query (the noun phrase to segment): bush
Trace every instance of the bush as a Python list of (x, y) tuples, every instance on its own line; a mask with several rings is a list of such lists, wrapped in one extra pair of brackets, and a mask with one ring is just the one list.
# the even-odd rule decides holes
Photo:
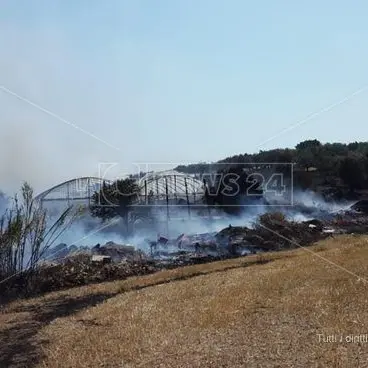
[(25, 182), (21, 189), (21, 201), (16, 194), (9, 208), (0, 216), (0, 293), (4, 293), (8, 288), (12, 287), (13, 283), (22, 280), (22, 283), (28, 284), (26, 280), (34, 272), (45, 252), (49, 249), (72, 222), (76, 216), (71, 213), (71, 207), (67, 208), (57, 219), (50, 224), (47, 223), (46, 210), (34, 201), (32, 188)]

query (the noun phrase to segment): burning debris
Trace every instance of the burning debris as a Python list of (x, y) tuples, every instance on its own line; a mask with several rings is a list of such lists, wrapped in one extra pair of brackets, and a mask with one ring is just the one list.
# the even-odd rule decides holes
[(78, 247), (74, 245), (68, 247), (65, 243), (62, 243), (53, 248), (48, 250), (45, 255), (44, 262), (60, 263), (61, 264), (66, 262), (72, 258), (80, 255), (89, 257), (95, 263), (101, 262), (102, 263), (117, 263), (125, 261), (129, 261), (132, 262), (141, 260), (147, 258), (145, 253), (131, 245), (118, 244), (110, 241), (103, 245), (97, 244), (91, 248), (84, 246)]
[[(173, 262), (179, 258), (190, 263), (196, 258), (210, 257), (223, 258), (293, 248), (307, 245), (332, 235), (346, 233), (363, 233), (368, 232), (368, 217), (362, 210), (358, 211), (357, 208), (364, 208), (365, 201), (361, 201), (349, 209), (332, 214), (327, 212), (325, 218), (321, 217), (303, 221), (290, 221), (282, 212), (264, 213), (253, 226), (234, 226), (230, 225), (218, 232), (212, 232), (196, 234), (180, 234), (177, 238), (172, 238), (158, 234), (156, 240), (145, 239), (145, 245), (141, 245), (140, 249), (132, 245), (120, 244), (109, 242), (102, 246), (98, 244), (91, 248), (87, 247), (78, 247), (74, 245), (69, 247), (65, 244), (61, 244), (51, 250), (57, 254), (57, 258), (67, 258), (71, 255), (82, 253), (88, 254), (90, 257), (94, 256), (94, 261), (108, 262), (108, 258), (113, 264), (125, 261), (133, 262), (138, 260), (147, 259), (158, 262), (164, 261)], [(47, 258), (55, 262), (55, 258), (52, 254), (48, 254)]]
[(357, 233), (368, 233), (368, 215), (362, 210), (364, 202), (345, 210), (327, 214), (325, 218), (321, 217), (302, 221), (294, 221), (287, 219), (283, 213), (278, 212), (262, 214), (252, 226), (234, 226), (230, 224), (220, 231), (195, 234), (187, 234), (183, 233), (174, 238), (159, 234), (155, 240), (147, 239), (138, 247), (127, 244), (119, 244), (111, 241), (103, 245), (97, 244), (93, 247), (70, 245), (62, 243), (51, 249), (45, 254), (42, 263), (33, 276), (33, 280), (38, 279), (29, 286), (20, 274), (9, 287), (17, 293), (21, 290), (28, 290), (32, 293), (42, 292), (84, 284), (119, 279), (151, 273), (159, 270), (179, 267), (187, 265), (210, 262), (217, 260), (254, 254), (262, 252), (275, 251), (307, 246), (317, 241), (336, 234)]

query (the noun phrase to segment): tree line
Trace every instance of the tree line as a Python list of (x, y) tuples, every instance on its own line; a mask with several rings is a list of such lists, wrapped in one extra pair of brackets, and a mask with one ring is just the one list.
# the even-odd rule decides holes
[[(282, 148), (262, 151), (254, 154), (245, 153), (228, 157), (215, 163), (208, 163), (202, 162), (190, 165), (181, 165), (174, 169), (189, 174), (205, 172), (215, 169), (227, 164), (231, 165), (246, 166), (251, 164), (272, 163), (294, 163), (294, 171), (301, 172), (317, 171), (315, 175), (321, 178), (325, 178), (325, 185), (335, 185), (339, 181), (349, 187), (351, 191), (368, 188), (368, 142), (355, 142), (346, 144), (342, 143), (322, 143), (316, 139), (302, 141), (293, 148)], [(301, 182), (301, 184), (308, 187), (309, 185), (307, 178), (305, 183)]]
[[(318, 182), (327, 187), (344, 187), (351, 192), (368, 188), (368, 142), (355, 142), (347, 144), (341, 143), (322, 143), (315, 139), (301, 141), (293, 148), (262, 150), (255, 154), (245, 153), (231, 156), (214, 163), (202, 162), (195, 164), (177, 166), (174, 170), (184, 173), (197, 175), (202, 180), (206, 173), (215, 173), (220, 174), (214, 183), (204, 182), (205, 192), (203, 198), (203, 205), (208, 208), (219, 206), (228, 213), (236, 214), (245, 195), (252, 186), (254, 192), (251, 198), (256, 199), (262, 196), (262, 191), (259, 186), (247, 180), (248, 172), (243, 169), (261, 166), (278, 164), (276, 170), (283, 171), (286, 176), (291, 175), (290, 164), (293, 164), (294, 187), (299, 186), (303, 188), (313, 189), (313, 182)], [(118, 180), (109, 185), (105, 184), (102, 189), (94, 194), (92, 202), (91, 212), (93, 216), (98, 217), (104, 220), (117, 216), (127, 219), (127, 215), (132, 204), (138, 199), (140, 188), (137, 180), (145, 174), (140, 172), (139, 177), (130, 177), (126, 179)], [(149, 216), (149, 207), (141, 209), (143, 216)]]

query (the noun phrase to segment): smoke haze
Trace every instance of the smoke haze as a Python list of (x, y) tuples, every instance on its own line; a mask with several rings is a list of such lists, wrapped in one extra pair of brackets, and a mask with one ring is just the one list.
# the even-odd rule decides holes
[[(154, 219), (154, 225), (148, 226), (144, 226), (136, 225), (134, 235), (130, 237), (124, 237), (119, 231), (119, 225), (116, 225), (104, 227), (100, 220), (87, 216), (73, 224), (67, 233), (66, 232), (60, 240), (69, 245), (73, 244), (91, 247), (98, 243), (104, 244), (108, 241), (113, 241), (122, 244), (130, 244), (145, 251), (149, 250), (147, 239), (152, 240), (156, 240), (158, 234), (172, 239), (177, 237), (182, 234), (190, 235), (217, 232), (230, 225), (235, 226), (243, 226), (252, 227), (257, 221), (260, 215), (269, 212), (279, 211), (285, 214), (288, 220), (299, 222), (310, 220), (314, 218), (326, 219), (337, 212), (346, 210), (350, 207), (352, 203), (328, 203), (321, 198), (318, 194), (310, 191), (303, 192), (297, 190), (294, 194), (294, 205), (285, 207), (262, 204), (256, 205), (245, 206), (241, 214), (237, 216), (233, 216), (227, 215), (221, 211), (217, 212), (213, 211), (211, 219), (198, 217), (193, 210), (191, 217), (189, 219), (187, 210), (176, 211), (176, 218), (166, 219), (166, 210), (160, 211), (153, 215)], [(123, 227), (123, 221), (118, 219), (118, 224)]]

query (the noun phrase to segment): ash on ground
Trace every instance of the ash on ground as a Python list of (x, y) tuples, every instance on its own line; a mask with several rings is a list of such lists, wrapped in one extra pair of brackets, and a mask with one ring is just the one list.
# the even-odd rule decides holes
[(104, 245), (98, 244), (91, 247), (60, 244), (46, 252), (38, 268), (32, 272), (32, 277), (26, 277), (22, 274), (17, 275), (8, 282), (0, 285), (0, 300), (2, 295), (13, 297), (18, 297), (23, 294), (33, 295), (91, 283), (124, 279), (128, 277), (145, 275), (161, 270), (231, 258), (272, 251), (291, 249), (310, 245), (319, 240), (339, 234), (361, 234), (368, 233), (368, 209), (361, 203), (348, 209), (305, 221), (298, 222), (289, 220), (280, 212), (263, 214), (252, 227), (230, 225), (218, 232), (198, 234), (181, 234), (173, 239), (161, 235), (154, 239), (146, 239), (146, 252), (133, 245), (108, 242)]
[(319, 216), (306, 221), (296, 221), (288, 220), (286, 216), (280, 212), (268, 213), (261, 215), (252, 227), (230, 225), (218, 232), (212, 232), (197, 234), (181, 234), (175, 238), (170, 238), (164, 235), (158, 235), (156, 239), (145, 239), (145, 251), (134, 245), (120, 244), (109, 241), (105, 245), (97, 244), (92, 247), (78, 247), (74, 245), (61, 244), (49, 250), (44, 257), (44, 262), (63, 263), (71, 257), (80, 254), (88, 255), (92, 262), (111, 263), (149, 261), (161, 266), (175, 264), (191, 264), (195, 263), (264, 252), (295, 248), (299, 246), (306, 246), (324, 238), (338, 234), (357, 233), (368, 233), (368, 207), (366, 201), (359, 201), (348, 209), (335, 212), (319, 211)]

